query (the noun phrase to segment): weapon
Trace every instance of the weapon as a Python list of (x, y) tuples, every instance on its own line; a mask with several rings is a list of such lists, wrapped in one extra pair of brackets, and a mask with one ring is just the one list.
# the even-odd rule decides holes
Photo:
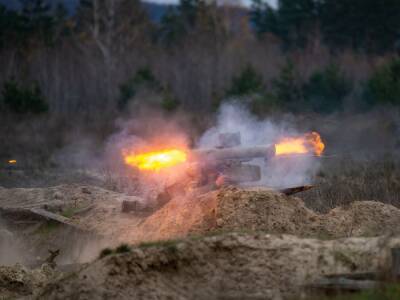
[(247, 163), (256, 158), (261, 158), (266, 161), (275, 156), (275, 145), (244, 147), (241, 146), (240, 133), (227, 133), (219, 135), (220, 144), (217, 148), (199, 149), (193, 150), (189, 155), (189, 161), (196, 161), (200, 166), (200, 170), (202, 175), (203, 185), (214, 181), (217, 186), (227, 184), (235, 184), (247, 182), (255, 182), (261, 180), (261, 170), (260, 166)]

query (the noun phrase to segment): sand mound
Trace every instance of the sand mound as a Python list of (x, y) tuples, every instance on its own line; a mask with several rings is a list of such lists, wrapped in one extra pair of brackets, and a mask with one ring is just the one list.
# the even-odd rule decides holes
[(304, 203), (301, 199), (271, 192), (259, 191), (245, 191), (232, 188), (221, 192), (217, 195), (216, 220), (217, 228), (225, 230), (238, 230), (242, 229), (259, 230), (278, 233), (286, 233), (304, 236), (346, 237), (353, 236), (375, 236), (387, 233), (400, 233), (400, 210), (390, 205), (371, 201), (353, 202), (350, 206), (337, 208), (326, 214), (319, 214), (305, 207)]
[(136, 247), (129, 253), (110, 256), (96, 261), (84, 270), (49, 285), (43, 290), (38, 299), (214, 299), (283, 299), (290, 297), (300, 298), (304, 291), (302, 286), (313, 282), (325, 274), (347, 272), (370, 272), (384, 270), (389, 258), (389, 248), (400, 244), (400, 239), (366, 238), (354, 238), (326, 241), (299, 238), (291, 236), (273, 236), (266, 234), (243, 234), (235, 233), (174, 242), (169, 242)]
[[(0, 254), (0, 262), (15, 261), (33, 264), (41, 263), (48, 255), (48, 249), (62, 249), (59, 259), (59, 263), (75, 263), (87, 261), (97, 256), (99, 247), (120, 242), (119, 233), (135, 225), (141, 219), (134, 216), (121, 214), (121, 201), (137, 199), (133, 197), (92, 186), (74, 185), (63, 185), (47, 188), (0, 188), (0, 251), (5, 249), (7, 254), (5, 258)], [(33, 220), (25, 219), (24, 215), (15, 215), (11, 213), (3, 213), (3, 209), (22, 209), (42, 208), (70, 219), (70, 223), (74, 224), (77, 228), (81, 228), (83, 232), (78, 232), (72, 228), (67, 227), (38, 218)], [(4, 241), (2, 228), (6, 228), (13, 236), (14, 245), (10, 247), (9, 243)], [(11, 260), (10, 256), (16, 248), (21, 249), (16, 258)]]
[[(61, 200), (63, 208), (78, 206), (79, 210), (70, 216), (74, 224), (104, 236), (109, 244), (124, 242), (133, 243), (181, 238), (187, 240), (176, 242), (160, 242), (134, 248), (131, 253), (111, 256), (96, 261), (78, 273), (67, 276), (62, 280), (48, 285), (37, 299), (196, 299), (245, 298), (279, 299), (298, 295), (303, 284), (310, 283), (324, 274), (354, 271), (377, 271), (387, 263), (389, 248), (400, 243), (399, 239), (367, 238), (350, 238), (338, 240), (325, 240), (303, 239), (291, 236), (272, 236), (268, 234), (292, 234), (303, 237), (335, 238), (353, 236), (376, 236), (388, 233), (400, 233), (400, 210), (392, 206), (376, 202), (354, 202), (350, 206), (333, 209), (328, 214), (318, 214), (306, 207), (301, 199), (287, 196), (268, 190), (256, 189), (248, 190), (231, 187), (199, 196), (177, 197), (148, 217), (132, 214), (121, 214), (121, 201), (131, 199), (125, 195), (90, 186), (64, 185), (59, 187), (36, 189), (0, 189), (0, 207), (41, 207), (45, 205), (56, 210)], [(31, 295), (48, 279), (40, 275), (32, 279), (30, 271), (20, 271), (4, 267), (0, 272), (0, 295)], [(39, 246), (46, 252), (50, 242), (56, 237), (68, 244), (76, 244), (76, 237), (60, 233), (42, 225), (37, 230), (18, 233), (25, 239), (40, 236), (33, 245)], [(99, 253), (99, 247), (92, 248), (87, 246), (91, 255)], [(74, 249), (82, 255), (86, 247)], [(91, 207), (83, 213), (78, 212), (87, 206)], [(188, 235), (203, 236), (187, 239)], [(6, 231), (3, 238), (10, 234)]]
[(210, 193), (198, 198), (186, 199), (175, 199), (138, 225), (137, 229), (127, 233), (126, 240), (135, 241), (167, 239), (184, 237), (189, 234), (202, 234), (212, 231), (262, 231), (272, 233), (283, 233), (311, 237), (334, 238), (356, 236), (376, 236), (389, 233), (400, 233), (400, 210), (390, 205), (369, 201), (352, 203), (349, 207), (337, 208), (326, 214), (319, 214), (305, 207), (304, 203), (300, 198), (286, 196), (282, 194), (267, 190), (245, 190), (231, 187), (219, 191)]
[(177, 197), (151, 215), (121, 214), (121, 204), (123, 200), (130, 200), (136, 198), (122, 194), (91, 186), (63, 185), (50, 188), (18, 189), (0, 189), (0, 207), (47, 207), (56, 211), (61, 206), (60, 214), (67, 213), (72, 222), (78, 226), (96, 234), (108, 237), (107, 241), (136, 243), (144, 241), (182, 238), (190, 234), (199, 235), (212, 231), (262, 231), (272, 233), (282, 233), (310, 237), (333, 238), (355, 236), (376, 236), (388, 233), (400, 233), (400, 210), (390, 205), (369, 201), (352, 203), (349, 207), (337, 208), (326, 214), (319, 214), (307, 208), (301, 199), (287, 196), (267, 189), (242, 189), (230, 187), (198, 196)]

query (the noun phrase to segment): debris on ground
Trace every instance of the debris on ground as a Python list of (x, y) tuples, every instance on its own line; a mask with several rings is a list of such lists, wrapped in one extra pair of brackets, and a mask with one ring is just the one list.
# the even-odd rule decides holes
[(17, 264), (13, 266), (0, 266), (0, 299), (15, 299), (24, 296), (32, 296), (42, 288), (47, 283), (61, 274), (56, 271), (48, 264), (44, 264), (39, 268), (32, 270), (25, 267), (20, 264)]

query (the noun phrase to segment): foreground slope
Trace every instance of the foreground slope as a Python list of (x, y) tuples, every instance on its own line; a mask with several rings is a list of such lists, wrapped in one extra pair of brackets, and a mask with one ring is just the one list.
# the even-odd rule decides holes
[(389, 263), (390, 248), (400, 244), (400, 238), (351, 238), (327, 241), (312, 239), (303, 239), (286, 235), (271, 235), (263, 233), (231, 233), (172, 242), (147, 244), (134, 248), (128, 253), (107, 256), (94, 262), (79, 272), (71, 274), (60, 280), (50, 284), (38, 295), (37, 299), (232, 299), (286, 299), (306, 293), (304, 285), (310, 284), (325, 274), (348, 272), (369, 272), (384, 271)]

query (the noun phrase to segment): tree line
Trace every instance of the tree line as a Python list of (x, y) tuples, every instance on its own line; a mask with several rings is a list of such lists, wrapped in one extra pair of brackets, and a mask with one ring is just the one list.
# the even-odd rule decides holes
[(372, 53), (382, 53), (389, 52), (395, 49), (400, 37), (400, 3), (395, 0), (356, 0), (352, 1), (344, 0), (279, 0), (277, 10), (261, 0), (254, 0), (252, 13), (257, 32), (261, 34), (269, 32), (281, 37), (287, 47), (300, 47), (305, 46), (313, 35), (319, 34), (326, 45), (330, 47), (332, 51), (339, 51), (346, 48)]
[(344, 109), (349, 101), (354, 106), (364, 108), (377, 104), (400, 104), (400, 63), (395, 54), (399, 47), (400, 13), (400, 2), (393, 0), (279, 0), (276, 8), (260, 0), (254, 0), (250, 9), (232, 5), (223, 7), (211, 1), (193, 0), (181, 0), (178, 5), (169, 7), (159, 22), (154, 22), (139, 0), (81, 0), (75, 12), (70, 15), (61, 3), (54, 5), (45, 0), (21, 0), (21, 9), (16, 11), (0, 5), (0, 63), (3, 70), (0, 75), (0, 108), (3, 113), (22, 114), (36, 114), (49, 113), (68, 116), (72, 114), (95, 115), (100, 111), (108, 111), (110, 117), (125, 111), (134, 111), (143, 104), (169, 111), (180, 109), (190, 112), (209, 112), (215, 110), (221, 102), (230, 99), (246, 102), (255, 113), (262, 114), (277, 110), (329, 113)]

